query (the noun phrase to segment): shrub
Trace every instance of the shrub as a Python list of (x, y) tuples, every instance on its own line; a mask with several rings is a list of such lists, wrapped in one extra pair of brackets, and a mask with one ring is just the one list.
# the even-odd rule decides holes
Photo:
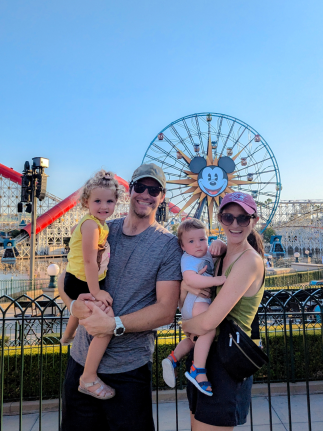
[[(23, 353), (24, 372), (23, 377), (23, 399), (40, 399), (40, 384), (42, 380), (42, 395), (44, 399), (59, 397), (69, 354), (69, 348), (52, 345), (44, 345), (41, 352), (41, 346), (33, 347), (25, 347)], [(269, 376), (271, 382), (286, 381), (288, 376), (289, 381), (299, 381), (306, 380), (305, 354), (302, 334), (294, 334), (291, 338), (287, 332), (287, 339), (283, 336), (269, 336), (268, 341), (270, 364), (270, 372)], [(6, 348), (3, 360), (4, 364), (4, 402), (18, 400), (20, 396), (21, 365), (22, 361), (20, 348)], [(322, 380), (323, 361), (322, 334), (310, 334), (306, 333), (308, 369), (308, 380)], [(152, 379), (153, 389), (157, 386), (161, 389), (167, 388), (163, 380), (161, 362), (176, 347), (172, 341), (165, 339), (166, 343), (161, 339), (154, 353), (153, 362)], [(254, 375), (254, 382), (267, 382), (268, 376), (268, 368), (266, 365)], [(178, 371), (178, 387), (186, 385), (185, 372), (185, 360), (183, 360)], [(264, 348), (267, 352), (266, 342), (263, 338)], [(158, 367), (156, 367), (156, 358), (158, 358)]]
[(265, 280), (265, 288), (275, 287), (290, 286), (302, 283), (308, 283), (312, 280), (318, 280), (322, 278), (323, 272), (319, 270), (314, 271), (308, 271), (278, 275), (267, 276)]

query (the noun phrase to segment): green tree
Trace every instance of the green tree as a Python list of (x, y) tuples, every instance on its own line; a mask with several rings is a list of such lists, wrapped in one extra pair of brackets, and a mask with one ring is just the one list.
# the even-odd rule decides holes
[(272, 235), (275, 235), (276, 233), (272, 227), (267, 227), (265, 231), (264, 231), (262, 235), (263, 235), (263, 238), (264, 242), (269, 243)]

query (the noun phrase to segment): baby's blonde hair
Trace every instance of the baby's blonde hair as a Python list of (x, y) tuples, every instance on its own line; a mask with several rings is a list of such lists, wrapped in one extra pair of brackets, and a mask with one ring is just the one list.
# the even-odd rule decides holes
[(206, 233), (207, 229), (205, 225), (201, 220), (193, 218), (188, 218), (183, 221), (179, 226), (177, 232), (178, 241), (181, 246), (183, 245), (182, 240), (183, 233), (186, 232), (196, 229), (204, 229)]
[(86, 205), (89, 198), (92, 190), (96, 188), (104, 188), (113, 190), (117, 201), (119, 197), (122, 192), (118, 182), (115, 178), (113, 173), (109, 171), (105, 171), (104, 169), (99, 170), (94, 176), (87, 181), (84, 186), (80, 196), (80, 202), (83, 208), (86, 208)]

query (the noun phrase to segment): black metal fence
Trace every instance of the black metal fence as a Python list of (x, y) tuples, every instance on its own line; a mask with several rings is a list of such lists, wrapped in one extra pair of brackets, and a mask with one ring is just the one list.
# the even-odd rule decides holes
[[(52, 299), (45, 294), (33, 299), (25, 294), (14, 300), (8, 296), (0, 297), (0, 410), (0, 429), (5, 429), (2, 427), (7, 404), (16, 402), (19, 419), (19, 431), (22, 429), (26, 401), (35, 401), (39, 415), (39, 430), (42, 429), (42, 413), (44, 400), (57, 399), (58, 413), (57, 429), (59, 429), (63, 378), (69, 354), (69, 348), (60, 346), (59, 340), (65, 328), (68, 318), (68, 312), (59, 298)], [(308, 421), (305, 429), (312, 430), (311, 395), (314, 383), (317, 391), (323, 391), (323, 359), (323, 332), (322, 328), (323, 290), (309, 288), (301, 290), (266, 291), (259, 309), (260, 330), (263, 346), (269, 357), (269, 365), (258, 371), (254, 378), (255, 388), (268, 399), (268, 429), (274, 430), (271, 401), (278, 384), (280, 392), (285, 394), (287, 401), (289, 431), (293, 429), (291, 401), (295, 383), (306, 398), (304, 416)], [(153, 387), (156, 406), (156, 429), (160, 430), (160, 400), (165, 398), (167, 388), (162, 378), (161, 362), (184, 336), (180, 325), (181, 315), (176, 315), (174, 323), (157, 331), (153, 367)], [(175, 412), (173, 430), (179, 430), (178, 415), (178, 400), (184, 397), (183, 393), (186, 383), (184, 375), (184, 364), (180, 364), (177, 386), (171, 393), (167, 392), (168, 401), (173, 399)], [(254, 417), (256, 408), (252, 403), (250, 413), (250, 430), (254, 429)]]

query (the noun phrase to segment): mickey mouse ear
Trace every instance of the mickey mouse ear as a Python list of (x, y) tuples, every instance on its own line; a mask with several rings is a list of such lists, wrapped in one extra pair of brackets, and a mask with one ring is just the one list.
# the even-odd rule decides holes
[(226, 156), (222, 157), (221, 157), (218, 162), (218, 166), (223, 169), (226, 173), (232, 173), (235, 169), (235, 163), (230, 157)]
[(191, 161), (189, 165), (190, 171), (197, 174), (198, 173), (205, 167), (206, 167), (207, 163), (205, 159), (202, 157), (194, 157)]

